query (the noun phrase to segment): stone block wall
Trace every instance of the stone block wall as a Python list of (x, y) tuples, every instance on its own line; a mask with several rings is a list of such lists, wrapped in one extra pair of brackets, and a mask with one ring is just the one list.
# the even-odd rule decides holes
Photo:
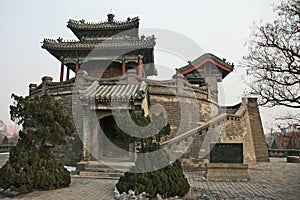
[(223, 127), (222, 128), (222, 133), (218, 141), (218, 142), (223, 143), (243, 143), (244, 155), (244, 163), (249, 163), (261, 161), (269, 161), (268, 154), (267, 146), (265, 142), (263, 130), (260, 116), (257, 104), (257, 98), (243, 98), (240, 106), (234, 114), (227, 114), (225, 118)]
[[(137, 77), (134, 73), (130, 74), (131, 78), (124, 78), (98, 81), (98, 79), (89, 77), (86, 73), (78, 72), (78, 76), (76, 82), (76, 87), (82, 87), (87, 84), (97, 81), (112, 84), (120, 81), (135, 84), (145, 81), (149, 87), (149, 110), (150, 114), (164, 112), (167, 121), (170, 125), (172, 130), (171, 135), (163, 141), (173, 140), (174, 143), (168, 147), (168, 151), (186, 151), (182, 156), (183, 159), (191, 159), (193, 163), (197, 162), (201, 162), (205, 159), (209, 159), (209, 145), (212, 142), (229, 143), (243, 143), (244, 155), (244, 163), (260, 161), (268, 161), (268, 153), (262, 129), (261, 120), (257, 106), (256, 99), (244, 98), (241, 104), (229, 110), (228, 114), (220, 114), (221, 110), (217, 104), (215, 97), (211, 96), (209, 89), (201, 88), (196, 88), (185, 81), (179, 75), (168, 81), (154, 81)], [(74, 79), (59, 83), (54, 83), (50, 77), (44, 77), (41, 85), (30, 84), (29, 96), (40, 95), (47, 93), (52, 96), (63, 105), (65, 110), (79, 124), (77, 132), (81, 134), (74, 133), (74, 137), (67, 138), (67, 145), (55, 147), (54, 152), (57, 158), (62, 161), (66, 165), (73, 165), (83, 159), (86, 152), (79, 136), (84, 137), (89, 137), (88, 133), (84, 133), (84, 126), (82, 110), (74, 110), (72, 105), (80, 101), (77, 96), (74, 101), (73, 88), (75, 81)], [(71, 114), (75, 111), (75, 115)]]
[(155, 113), (164, 112), (167, 121), (171, 126), (172, 132), (169, 138), (182, 134), (190, 130), (199, 126), (199, 124), (204, 123), (208, 121), (218, 115), (218, 105), (214, 102), (203, 98), (199, 98), (200, 94), (198, 96), (196, 91), (195, 94), (182, 94), (177, 91), (176, 88), (172, 87), (159, 86), (155, 85), (150, 85), (149, 88), (150, 112)]
[(247, 117), (245, 112), (244, 114), (240, 116), (228, 115), (225, 120), (224, 127), (224, 128), (218, 142), (221, 143), (243, 143), (243, 147), (244, 153), (243, 158), (244, 156), (244, 163), (247, 163), (256, 162), (256, 155), (254, 149), (253, 141), (251, 133), (249, 132), (249, 128), (247, 128)]
[[(171, 142), (174, 144), (164, 144), (169, 146), (170, 152), (180, 148), (174, 143), (180, 144), (180, 141), (186, 140), (189, 136), (193, 141), (186, 152), (181, 156), (184, 165), (194, 165), (192, 169), (196, 168), (195, 160), (198, 160), (198, 165), (200, 169), (204, 162), (209, 161), (209, 145), (212, 143), (243, 143), (243, 157), (244, 163), (251, 163), (261, 161), (269, 161), (267, 147), (265, 141), (258, 110), (257, 107), (256, 99), (247, 98), (243, 98), (242, 103), (237, 106), (234, 110), (230, 109), (227, 113), (222, 114), (206, 123), (201, 125), (193, 132), (181, 138), (180, 137), (174, 138)], [(192, 168), (185, 166), (185, 169)]]
[(247, 111), (248, 111), (250, 130), (248, 131), (251, 132), (252, 138), (253, 143), (256, 157), (256, 161), (261, 162), (259, 161), (265, 162), (269, 161), (267, 145), (266, 143), (261, 120), (259, 109), (256, 98), (243, 98), (243, 103), (248, 106), (247, 107)]

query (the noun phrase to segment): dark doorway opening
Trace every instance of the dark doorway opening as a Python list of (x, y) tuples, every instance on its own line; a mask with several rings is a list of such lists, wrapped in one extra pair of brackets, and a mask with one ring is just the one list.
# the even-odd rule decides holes
[(117, 126), (113, 116), (109, 116), (99, 120), (101, 129), (102, 129), (106, 137), (101, 140), (102, 142), (103, 156), (106, 157), (117, 157), (115, 158), (124, 157), (129, 157), (129, 153), (130, 147), (130, 136), (122, 132)]

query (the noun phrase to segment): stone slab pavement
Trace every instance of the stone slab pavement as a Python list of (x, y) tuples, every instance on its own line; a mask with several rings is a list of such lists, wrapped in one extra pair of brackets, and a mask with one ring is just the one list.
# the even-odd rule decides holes
[(191, 197), (191, 199), (267, 199), (300, 200), (300, 163), (287, 163), (285, 158), (270, 158), (270, 162), (262, 162), (249, 165), (248, 172), (250, 176), (250, 181), (238, 181), (234, 182), (218, 181), (206, 181), (200, 176), (193, 173), (187, 175), (192, 188), (190, 192), (187, 196)]
[(96, 179), (78, 178), (72, 178), (72, 181), (69, 187), (57, 189), (52, 191), (35, 191), (31, 193), (23, 195), (20, 195), (16, 197), (6, 197), (0, 195), (0, 200), (2, 196), (3, 200), (9, 200), (13, 199), (24, 200), (30, 199), (35, 200), (114, 200), (113, 189), (117, 181), (117, 180)]
[[(300, 199), (300, 163), (287, 163), (285, 158), (271, 158), (271, 163), (256, 163), (249, 166), (249, 173), (251, 180), (247, 182), (231, 182), (221, 181), (223, 182), (208, 181), (204, 180), (201, 176), (194, 173), (186, 174), (192, 187), (190, 193), (183, 199), (238, 199), (236, 200), (245, 199), (249, 200), (252, 199), (287, 199), (296, 200)], [(113, 190), (117, 181), (115, 180), (97, 179), (77, 178), (73, 177), (71, 185), (67, 188), (63, 188), (52, 191), (36, 191), (31, 193), (10, 198), (0, 194), (0, 199), (10, 200), (11, 199), (17, 199), (50, 200), (54, 199), (61, 200), (76, 200), (87, 199), (92, 200), (96, 199), (101, 200), (110, 200), (114, 199)]]

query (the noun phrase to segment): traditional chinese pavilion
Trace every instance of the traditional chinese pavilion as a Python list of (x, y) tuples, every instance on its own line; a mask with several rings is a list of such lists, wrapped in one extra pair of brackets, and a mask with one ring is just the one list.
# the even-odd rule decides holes
[(83, 20), (78, 21), (74, 20), (69, 20), (67, 26), (76, 36), (78, 40), (64, 41), (60, 36), (57, 40), (49, 39), (44, 39), (42, 47), (45, 49), (61, 62), (60, 71), (60, 82), (64, 81), (64, 75), (66, 80), (70, 80), (70, 71), (77, 73), (79, 69), (84, 69), (91, 76), (99, 78), (109, 78), (124, 75), (128, 69), (137, 68), (137, 73), (141, 78), (157, 74), (156, 70), (153, 64), (154, 60), (153, 49), (155, 45), (155, 36), (146, 37), (144, 36), (139, 36), (139, 17), (129, 18), (125, 21), (116, 21), (113, 14), (107, 14), (107, 20), (99, 23), (90, 23)]
[(183, 75), (187, 81), (191, 83), (191, 84), (195, 84), (201, 86), (209, 85), (211, 92), (217, 95), (217, 82), (222, 82), (222, 81), (229, 73), (233, 71), (234, 65), (235, 64), (226, 62), (226, 59), (221, 59), (218, 57), (210, 53), (205, 53), (207, 54), (204, 54), (192, 61), (189, 61), (187, 65), (177, 69), (177, 72)]
[[(105, 21), (94, 23), (87, 22), (83, 20), (69, 20), (66, 25), (76, 36), (75, 40), (64, 41), (60, 36), (57, 40), (49, 39), (44, 39), (42, 47), (60, 61), (60, 82), (52, 82), (52, 77), (43, 77), (40, 85), (32, 83), (29, 87), (29, 96), (42, 95), (47, 94), (63, 104), (65, 111), (72, 115), (76, 125), (76, 132), (73, 138), (66, 138), (67, 146), (54, 148), (55, 155), (66, 165), (86, 166), (79, 170), (89, 169), (89, 161), (102, 160), (102, 158), (111, 158), (134, 159), (135, 145), (112, 132), (113, 128), (118, 125), (113, 115), (113, 111), (142, 111), (145, 116), (163, 112), (167, 122), (171, 128), (171, 135), (163, 139), (161, 144), (172, 155), (180, 154), (184, 165), (194, 169), (199, 168), (210, 151), (210, 143), (216, 143), (225, 144), (232, 149), (238, 143), (239, 153), (246, 152), (240, 160), (246, 163), (269, 160), (256, 99), (252, 98), (243, 98), (240, 104), (223, 108), (218, 105), (218, 98), (217, 83), (222, 81), (229, 73), (233, 71), (234, 65), (209, 53), (204, 54), (192, 61), (188, 61), (186, 66), (179, 67), (172, 79), (163, 81), (149, 80), (148, 76), (157, 75), (154, 60), (155, 37), (139, 35), (139, 17), (128, 18), (124, 21), (116, 21), (113, 14), (108, 14)], [(69, 76), (71, 71), (76, 74), (76, 79)], [(214, 138), (216, 133), (220, 134), (218, 138)]]
[(205, 77), (217, 77), (219, 82), (220, 81), (226, 77), (229, 73), (233, 71), (234, 66), (232, 62), (231, 64), (227, 62), (226, 63), (226, 59), (221, 59), (214, 55), (210, 53), (206, 53), (197, 58), (191, 62), (189, 60), (188, 65), (182, 67), (177, 70), (179, 73), (183, 74), (186, 79), (191, 83), (195, 84), (204, 85), (205, 81)]

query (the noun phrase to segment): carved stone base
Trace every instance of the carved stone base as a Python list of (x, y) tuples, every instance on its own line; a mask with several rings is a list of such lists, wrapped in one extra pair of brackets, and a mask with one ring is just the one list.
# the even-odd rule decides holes
[(225, 181), (246, 181), (250, 180), (250, 177), (248, 173), (248, 164), (228, 163), (208, 163), (207, 166), (207, 170), (206, 179), (208, 180), (212, 180), (216, 181), (220, 180)]

